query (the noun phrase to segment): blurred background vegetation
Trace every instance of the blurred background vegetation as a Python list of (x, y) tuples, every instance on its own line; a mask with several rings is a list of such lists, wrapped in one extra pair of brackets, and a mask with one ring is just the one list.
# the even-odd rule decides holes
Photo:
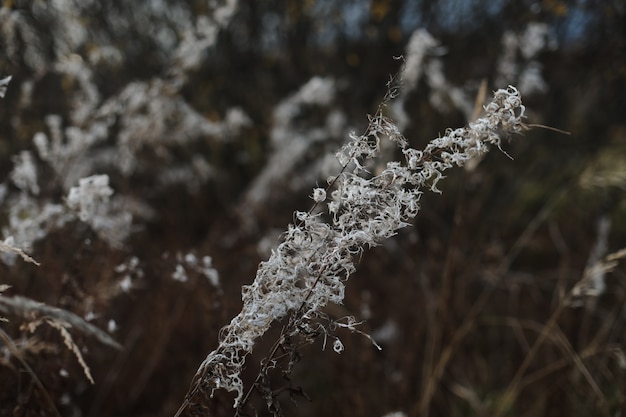
[[(413, 35), (422, 29), (436, 41), (424, 54), (424, 74), (402, 100), (406, 138), (418, 149), (447, 129), (465, 125), (484, 84), (487, 92), (513, 84), (520, 88), (530, 123), (566, 130), (570, 135), (535, 126), (525, 135), (502, 145), (507, 154), (492, 152), (472, 170), (458, 170), (440, 183), (443, 195), (425, 194), (416, 224), (364, 256), (348, 287), (345, 303), (329, 313), (366, 319), (363, 328), (384, 347), (380, 353), (360, 334), (340, 334), (347, 348), (341, 356), (317, 346), (306, 348), (291, 380), (308, 396), (284, 394), (283, 409), (286, 416), (382, 416), (395, 411), (408, 416), (621, 416), (626, 411), (626, 270), (623, 263), (607, 265), (607, 255), (626, 247), (626, 4), (620, 0), (491, 0), (323, 0), (241, 1), (4, 0), (0, 10), (0, 77), (13, 76), (0, 107), (0, 224), (4, 238), (15, 234), (21, 222), (37, 217), (35, 239), (18, 241), (42, 266), (8, 260), (0, 265), (0, 284), (10, 285), (3, 296), (21, 295), (68, 310), (109, 331), (124, 347), (118, 352), (78, 332), (72, 333), (96, 379), (91, 386), (54, 329), (27, 330), (30, 317), (8, 316), (2, 327), (20, 353), (0, 340), (0, 415), (169, 416), (175, 413), (201, 360), (217, 345), (218, 331), (239, 311), (241, 285), (252, 282), (256, 269), (292, 218), (292, 212), (309, 208), (311, 188), (326, 181), (328, 156), (342, 145), (350, 130), (362, 131), (383, 97), (389, 77), (399, 69)], [(122, 208), (134, 215), (128, 236), (120, 246), (77, 218), (42, 218), (46, 204), (60, 205), (79, 177), (106, 173)], [(29, 151), (37, 168), (37, 194), (11, 179), (21, 151)], [(32, 141), (38, 131), (54, 139), (54, 119), (60, 123), (59, 160), (50, 162)], [(294, 96), (313, 79), (329, 90), (324, 96), (295, 103)], [(232, 415), (232, 396), (216, 392), (210, 415)], [(221, 278), (217, 287), (192, 260), (208, 255)], [(272, 342), (269, 334), (249, 360), (251, 377)], [(252, 400), (260, 415), (270, 415), (260, 399)], [(178, 266), (186, 270), (186, 281), (172, 278)]]

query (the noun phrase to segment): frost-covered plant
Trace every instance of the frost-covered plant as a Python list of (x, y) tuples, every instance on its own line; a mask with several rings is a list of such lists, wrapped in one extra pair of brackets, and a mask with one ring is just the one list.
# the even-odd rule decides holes
[[(346, 279), (355, 271), (355, 260), (368, 248), (378, 245), (404, 227), (418, 214), (420, 198), (424, 188), (439, 192), (437, 184), (444, 176), (444, 171), (455, 166), (461, 166), (471, 159), (488, 151), (491, 144), (500, 147), (503, 136), (524, 131), (524, 108), (517, 90), (513, 87), (496, 91), (493, 100), (483, 108), (486, 115), (465, 127), (447, 131), (443, 136), (433, 140), (421, 151), (412, 148), (392, 120), (384, 115), (385, 104), (398, 94), (398, 87), (392, 78), (385, 99), (374, 115), (370, 116), (368, 127), (363, 135), (351, 134), (349, 142), (336, 155), (343, 168), (340, 174), (329, 179), (327, 189), (318, 188), (313, 191), (314, 207), (308, 212), (295, 212), (295, 223), (289, 226), (280, 244), (267, 261), (260, 264), (254, 282), (242, 289), (243, 309), (220, 333), (220, 344), (201, 364), (179, 414), (188, 406), (206, 400), (200, 395), (212, 395), (217, 388), (235, 392), (234, 407), (240, 412), (253, 389), (258, 390), (275, 414), (279, 405), (269, 385), (267, 371), (277, 365), (277, 352), (288, 352), (288, 373), (296, 359), (294, 339), (299, 336), (307, 343), (320, 335), (333, 339), (333, 348), (337, 353), (343, 351), (343, 344), (332, 332), (339, 326), (355, 331), (357, 323), (353, 317), (332, 321), (321, 310), (330, 303), (342, 304)], [(247, 355), (252, 352), (255, 342), (277, 321), (284, 323), (281, 335), (264, 361), (254, 386), (246, 393), (241, 375)], [(403, 161), (390, 161), (382, 172), (373, 176), (365, 167), (378, 156), (382, 140), (390, 140), (398, 146), (404, 157)]]

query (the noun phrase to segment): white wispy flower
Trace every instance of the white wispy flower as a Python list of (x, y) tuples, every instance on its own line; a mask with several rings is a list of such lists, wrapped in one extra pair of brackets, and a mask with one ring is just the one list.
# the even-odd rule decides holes
[[(316, 320), (324, 317), (320, 310), (329, 303), (343, 303), (345, 281), (355, 270), (355, 258), (368, 248), (379, 245), (409, 223), (419, 212), (419, 201), (424, 188), (437, 191), (437, 182), (443, 178), (444, 171), (455, 166), (461, 166), (471, 159), (487, 152), (491, 144), (500, 148), (502, 137), (525, 130), (523, 121), (525, 109), (516, 88), (510, 87), (496, 91), (492, 102), (485, 106), (485, 116), (463, 128), (448, 130), (444, 136), (433, 139), (422, 152), (411, 148), (392, 120), (383, 115), (383, 105), (371, 119), (364, 135), (351, 134), (349, 141), (337, 155), (344, 168), (340, 175), (329, 180), (329, 196), (325, 203), (328, 216), (306, 212), (295, 212), (296, 222), (288, 227), (281, 242), (267, 261), (260, 264), (254, 282), (242, 289), (243, 310), (220, 332), (220, 344), (200, 365), (188, 398), (198, 392), (210, 392), (222, 388), (236, 393), (234, 407), (240, 406), (244, 400), (244, 388), (241, 373), (247, 355), (252, 352), (256, 340), (268, 330), (273, 322), (288, 318), (283, 337), (313, 334), (321, 329)], [(367, 160), (378, 156), (382, 139), (390, 139), (401, 149), (405, 161), (391, 161), (379, 175), (370, 175), (365, 168)], [(318, 208), (324, 205), (323, 194), (315, 189), (314, 199)], [(337, 338), (332, 348), (340, 353), (344, 347)], [(336, 326), (354, 329), (354, 325), (342, 326), (335, 322)]]

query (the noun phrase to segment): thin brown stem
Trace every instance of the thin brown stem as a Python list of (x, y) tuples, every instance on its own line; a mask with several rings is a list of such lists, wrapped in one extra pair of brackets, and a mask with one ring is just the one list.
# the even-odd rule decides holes
[(0, 328), (0, 337), (11, 352), (11, 354), (15, 356), (22, 365), (27, 372), (31, 375), (35, 384), (39, 389), (52, 411), (55, 416), (62, 417), (49, 393), (37, 375), (23, 357), (20, 351), (6, 332)]
[(556, 132), (567, 135), (571, 135), (572, 134), (571, 132), (552, 127), (540, 124), (528, 124), (527, 127), (531, 128), (535, 127), (544, 129)]

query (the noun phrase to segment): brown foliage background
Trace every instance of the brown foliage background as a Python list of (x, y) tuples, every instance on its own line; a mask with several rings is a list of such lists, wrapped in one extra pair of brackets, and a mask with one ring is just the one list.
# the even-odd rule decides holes
[[(12, 286), (3, 295), (21, 295), (79, 314), (96, 313), (91, 322), (105, 330), (112, 319), (118, 327), (112, 335), (124, 348), (118, 352), (79, 332), (71, 332), (95, 378), (91, 386), (56, 330), (43, 326), (31, 334), (23, 326), (34, 318), (9, 315), (1, 327), (20, 350), (32, 373), (9, 350), (8, 340), (0, 340), (0, 416), (66, 415), (71, 416), (167, 416), (176, 413), (200, 361), (217, 345), (219, 329), (239, 311), (241, 285), (252, 281), (257, 265), (267, 254), (258, 248), (287, 226), (295, 209), (308, 209), (310, 189), (326, 179), (307, 176), (296, 186), (290, 177), (271, 185), (259, 206), (247, 204), (246, 192), (274, 153), (270, 139), (274, 107), (315, 75), (335, 77), (338, 91), (329, 108), (337, 109), (358, 132), (385, 93), (385, 81), (400, 68), (398, 60), (413, 30), (423, 26), (447, 49), (441, 57), (446, 78), (473, 97), (484, 78), (490, 90), (506, 86), (494, 85), (504, 30), (522, 31), (531, 22), (547, 23), (558, 45), (536, 56), (548, 90), (524, 97), (530, 122), (568, 130), (571, 136), (539, 128), (505, 146), (513, 161), (494, 151), (473, 172), (456, 171), (440, 184), (444, 195), (425, 195), (417, 223), (383, 246), (366, 253), (348, 287), (345, 303), (329, 313), (337, 316), (352, 314), (367, 320), (362, 329), (381, 342), (382, 352), (359, 334), (341, 334), (346, 348), (342, 356), (317, 345), (304, 349), (292, 379), (310, 398), (282, 396), (285, 416), (381, 416), (396, 410), (411, 416), (505, 415), (510, 416), (618, 416), (626, 410), (625, 268), (620, 264), (606, 276), (606, 290), (597, 297), (584, 298), (578, 307), (564, 306), (565, 297), (583, 277), (599, 238), (599, 221), (611, 221), (604, 255), (625, 247), (626, 75), (624, 9), (622, 2), (500, 1), (495, 9), (478, 1), (432, 1), (387, 0), (335, 2), (321, 1), (240, 2), (233, 19), (204, 54), (200, 65), (188, 71), (179, 95), (207, 120), (221, 121), (230, 107), (240, 106), (253, 122), (223, 141), (208, 136), (174, 150), (166, 161), (149, 145), (140, 151), (144, 167), (127, 176), (108, 170), (114, 190), (147, 204), (153, 211), (121, 248), (114, 248), (78, 220), (70, 222), (35, 243), (30, 254), (42, 264), (0, 264), (0, 283)], [(16, 52), (0, 59), (0, 75), (15, 76), (0, 107), (0, 171), (10, 194), (19, 191), (8, 180), (13, 155), (32, 146), (33, 134), (45, 128), (44, 116), (58, 113), (68, 125), (73, 106), (67, 101), (77, 82), (56, 72), (53, 45), (42, 45), (45, 67), (36, 69), (23, 58), (29, 38), (23, 34), (14, 41)], [(113, 0), (83, 10), (83, 23), (95, 40), (72, 52), (84, 57), (105, 38), (125, 54), (121, 65), (94, 67), (94, 82), (103, 99), (115, 95), (129, 82), (169, 78), (170, 58), (156, 43), (148, 27), (132, 24), (121, 33), (106, 20), (114, 14), (136, 20), (139, 7)], [(432, 88), (422, 80), (404, 105), (411, 121), (404, 135), (417, 147), (449, 128), (467, 123), (460, 110), (439, 111), (429, 101)], [(194, 189), (177, 184), (163, 185), (153, 180), (168, 164), (186, 163), (201, 154), (217, 173)], [(187, 283), (171, 279), (182, 254), (210, 255), (220, 275), (220, 290), (199, 274), (190, 273)], [(44, 34), (56, 20), (33, 12), (30, 2), (8, 1), (1, 7), (19, 12)], [(297, 167), (303, 172), (324, 153), (340, 148), (342, 137), (313, 145)], [(132, 291), (122, 292), (116, 267), (136, 256), (142, 273), (134, 272)], [(328, 109), (310, 108), (297, 117), (303, 131), (324, 124)], [(39, 159), (41, 195), (62, 200), (63, 189), (49, 178), (44, 163)], [(233, 415), (230, 396), (218, 392), (211, 411), (214, 416)], [(248, 361), (251, 375), (273, 341), (268, 334)], [(19, 104), (21, 84), (33, 80), (33, 101), (27, 107)], [(211, 14), (204, 2), (171, 2), (163, 4)], [(7, 202), (0, 199), (2, 225), (8, 218)], [(351, 23), (351, 8), (363, 11), (358, 24)], [(269, 415), (261, 401), (254, 399), (259, 415)]]

